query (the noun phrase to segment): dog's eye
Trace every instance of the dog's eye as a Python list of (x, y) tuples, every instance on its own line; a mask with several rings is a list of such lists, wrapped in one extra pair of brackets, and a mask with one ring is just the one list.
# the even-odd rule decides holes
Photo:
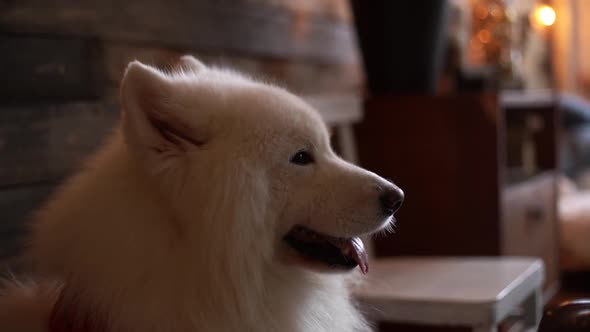
[(303, 150), (298, 152), (294, 155), (293, 156), (290, 161), (295, 164), (303, 166), (311, 164), (315, 161), (314, 160), (313, 156), (308, 152)]

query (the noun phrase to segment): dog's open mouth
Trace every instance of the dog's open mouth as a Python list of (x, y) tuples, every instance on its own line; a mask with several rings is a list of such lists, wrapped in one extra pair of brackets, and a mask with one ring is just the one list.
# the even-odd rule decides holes
[(284, 239), (287, 244), (306, 258), (313, 261), (322, 263), (335, 268), (352, 269), (358, 265), (363, 273), (368, 273), (368, 258), (362, 241), (359, 237), (345, 238), (335, 237), (319, 233), (301, 225), (297, 225), (289, 232), (285, 235)]

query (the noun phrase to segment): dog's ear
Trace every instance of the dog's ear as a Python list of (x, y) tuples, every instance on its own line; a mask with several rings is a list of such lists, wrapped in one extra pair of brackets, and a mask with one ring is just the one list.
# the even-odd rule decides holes
[(177, 67), (183, 70), (187, 71), (191, 71), (197, 73), (202, 71), (206, 69), (206, 66), (200, 61), (194, 57), (190, 55), (185, 55), (181, 57), (180, 57), (177, 63)]
[(129, 144), (151, 155), (156, 155), (166, 152), (180, 152), (185, 151), (192, 146), (197, 147), (203, 144), (205, 140), (202, 132), (191, 127), (188, 120), (182, 118), (187, 116), (186, 109), (181, 106), (177, 96), (178, 90), (183, 90), (173, 78), (152, 67), (143, 64), (137, 61), (129, 64), (121, 84), (121, 100), (123, 108), (123, 131), (125, 138)]

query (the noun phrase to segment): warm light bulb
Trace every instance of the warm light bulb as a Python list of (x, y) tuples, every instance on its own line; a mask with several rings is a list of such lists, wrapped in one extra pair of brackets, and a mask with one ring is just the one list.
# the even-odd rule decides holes
[(538, 23), (544, 26), (549, 26), (553, 25), (556, 19), (556, 14), (553, 8), (547, 5), (541, 5), (536, 9), (535, 14), (536, 19)]

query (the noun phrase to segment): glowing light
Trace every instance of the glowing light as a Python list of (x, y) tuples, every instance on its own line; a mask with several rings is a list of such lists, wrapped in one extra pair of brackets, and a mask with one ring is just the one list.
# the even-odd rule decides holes
[(536, 20), (540, 25), (547, 26), (552, 26), (554, 23), (556, 19), (556, 14), (553, 8), (547, 5), (542, 5), (536, 8), (534, 15)]
[(480, 20), (484, 20), (488, 15), (489, 12), (487, 7), (483, 5), (478, 5), (475, 9), (475, 14)]
[(490, 42), (492, 37), (490, 31), (486, 29), (482, 29), (477, 34), (480, 41), (481, 42), (485, 44)]

